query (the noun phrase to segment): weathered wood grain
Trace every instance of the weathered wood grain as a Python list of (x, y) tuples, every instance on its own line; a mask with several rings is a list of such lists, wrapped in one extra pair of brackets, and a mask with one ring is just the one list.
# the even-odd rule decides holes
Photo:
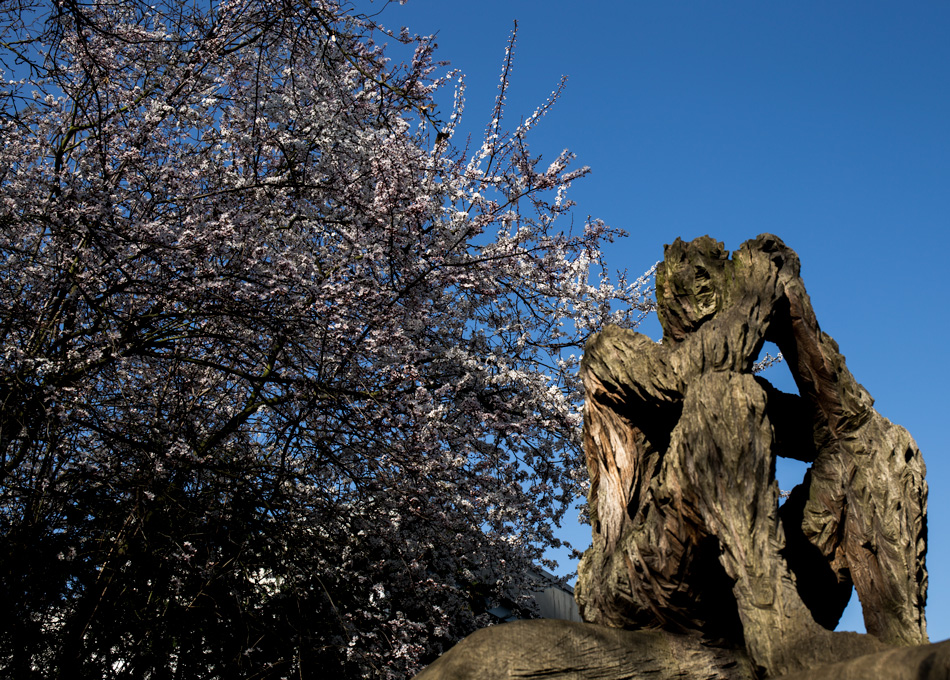
[[(927, 642), (924, 610), (926, 591), (926, 487), (922, 457), (909, 434), (874, 411), (872, 398), (851, 375), (835, 341), (821, 331), (799, 273), (799, 258), (776, 237), (764, 234), (730, 255), (710, 237), (669, 245), (657, 275), (658, 314), (665, 333), (661, 344), (632, 331), (609, 326), (589, 342), (581, 369), (587, 395), (585, 407), (585, 445), (591, 480), (590, 502), (594, 542), (582, 561), (576, 596), (586, 621), (623, 628), (658, 627), (672, 631), (693, 631), (745, 647), (756, 665), (771, 676), (841, 658), (840, 637), (831, 633), (847, 603), (853, 584), (862, 602), (868, 632), (889, 644), (910, 645)], [(785, 395), (751, 373), (753, 364), (767, 339), (782, 349), (801, 395)], [(811, 472), (780, 511), (774, 473), (776, 455), (812, 462)]]
[(482, 629), (465, 639), (416, 676), (416, 680), (502, 680), (535, 678), (549, 680), (634, 680), (640, 678), (655, 680), (693, 679), (700, 680), (753, 680), (752, 669), (742, 650), (716, 648), (705, 643), (697, 636), (672, 635), (664, 631), (629, 631), (567, 621), (534, 620), (514, 622)]

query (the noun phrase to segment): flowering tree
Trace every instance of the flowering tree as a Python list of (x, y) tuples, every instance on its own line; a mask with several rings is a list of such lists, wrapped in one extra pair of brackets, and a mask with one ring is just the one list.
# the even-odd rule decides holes
[[(525, 137), (557, 95), (509, 133), (502, 124), (511, 54), (509, 49), (494, 114), (481, 146), (466, 152), (452, 144), (464, 97), (458, 74), (438, 75), (431, 39), (392, 34), (334, 0), (47, 2), (0, 2), (0, 56), (5, 70), (0, 113), (0, 343), (0, 570), (0, 667), (18, 677), (283, 677), (322, 669), (334, 675), (404, 677), (477, 626), (485, 600), (510, 592), (545, 548), (559, 544), (553, 530), (580, 489), (576, 363), (570, 353), (607, 320), (629, 325), (643, 309), (643, 280), (607, 282), (598, 248), (616, 233), (595, 220), (568, 234), (555, 219), (571, 209), (565, 191), (585, 170), (570, 170), (566, 151), (544, 168), (527, 151)], [(380, 35), (415, 48), (407, 63), (391, 64), (373, 38)], [(445, 120), (436, 117), (434, 95), (454, 85), (455, 105)]]

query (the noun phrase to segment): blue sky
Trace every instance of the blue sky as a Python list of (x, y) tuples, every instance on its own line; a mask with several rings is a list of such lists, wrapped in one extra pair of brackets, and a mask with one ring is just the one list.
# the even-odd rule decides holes
[[(802, 257), (803, 277), (823, 329), (837, 340), (853, 374), (873, 395), (880, 413), (911, 431), (925, 456), (930, 484), (928, 629), (932, 640), (950, 639), (950, 537), (943, 529), (950, 512), (950, 466), (947, 461), (947, 391), (950, 385), (945, 348), (950, 204), (950, 3), (818, 2), (615, 2), (410, 0), (405, 6), (391, 5), (380, 18), (385, 25), (438, 34), (439, 55), (467, 74), (466, 126), (477, 134), (489, 119), (504, 50), (514, 19), (520, 26), (508, 115), (512, 124), (533, 112), (565, 74), (570, 80), (562, 98), (529, 140), (533, 151), (550, 159), (567, 147), (594, 171), (573, 189), (578, 222), (590, 214), (631, 233), (605, 251), (611, 267), (639, 274), (661, 257), (664, 243), (709, 234), (733, 249), (763, 231), (777, 234)], [(564, 534), (582, 548), (589, 544), (589, 527), (564, 526)], [(855, 597), (839, 629), (863, 629)], [(789, 479), (802, 471), (793, 466), (779, 472)], [(781, 383), (783, 368), (769, 374)], [(575, 566), (562, 559), (562, 574)]]

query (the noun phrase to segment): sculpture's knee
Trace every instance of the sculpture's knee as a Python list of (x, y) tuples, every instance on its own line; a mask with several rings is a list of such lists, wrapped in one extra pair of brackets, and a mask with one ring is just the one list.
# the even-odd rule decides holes
[(756, 502), (773, 481), (772, 429), (766, 415), (766, 394), (751, 375), (728, 372), (717, 372), (699, 376), (689, 388), (686, 394), (680, 419), (672, 434), (668, 455), (673, 457), (682, 468), (683, 479), (695, 493), (718, 503), (733, 503), (744, 505)]

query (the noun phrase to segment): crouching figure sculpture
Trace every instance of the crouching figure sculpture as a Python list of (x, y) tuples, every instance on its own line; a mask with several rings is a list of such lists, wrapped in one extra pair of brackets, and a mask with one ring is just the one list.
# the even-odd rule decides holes
[[(870, 394), (852, 377), (834, 340), (821, 331), (801, 279), (798, 256), (776, 237), (765, 233), (730, 255), (710, 237), (668, 245), (657, 275), (657, 306), (664, 337), (659, 344), (636, 332), (610, 326), (588, 341), (581, 369), (585, 390), (584, 444), (591, 481), (589, 501), (593, 543), (581, 562), (575, 596), (584, 621), (521, 621), (478, 630), (430, 665), (419, 680), (534, 678), (574, 680), (624, 678), (734, 680), (835, 680), (873, 677), (888, 680), (945, 678), (950, 668), (950, 641), (927, 646), (924, 607), (927, 587), (925, 466), (911, 435), (876, 412)], [(798, 387), (798, 395), (782, 393), (753, 372), (754, 363), (766, 340), (779, 346)], [(780, 506), (774, 467), (777, 455), (811, 463), (803, 481)], [(832, 632), (854, 590), (858, 591), (868, 635)]]
[[(657, 305), (664, 338), (659, 344), (634, 331), (609, 326), (588, 343), (581, 370), (586, 392), (584, 440), (591, 481), (589, 500), (594, 542), (581, 561), (576, 597), (584, 620), (618, 629), (662, 628), (743, 646), (757, 672), (771, 677), (862, 653), (856, 637), (832, 633), (854, 588), (860, 599), (868, 632), (890, 646), (927, 643), (924, 609), (926, 593), (926, 488), (923, 458), (909, 434), (874, 411), (872, 398), (849, 372), (834, 340), (821, 331), (801, 279), (798, 256), (775, 236), (765, 234), (745, 243), (731, 257), (710, 237), (668, 245), (657, 275)], [(801, 395), (784, 394), (752, 372), (764, 341), (774, 342), (784, 355)], [(811, 462), (810, 470), (781, 508), (774, 473), (776, 455)]]

